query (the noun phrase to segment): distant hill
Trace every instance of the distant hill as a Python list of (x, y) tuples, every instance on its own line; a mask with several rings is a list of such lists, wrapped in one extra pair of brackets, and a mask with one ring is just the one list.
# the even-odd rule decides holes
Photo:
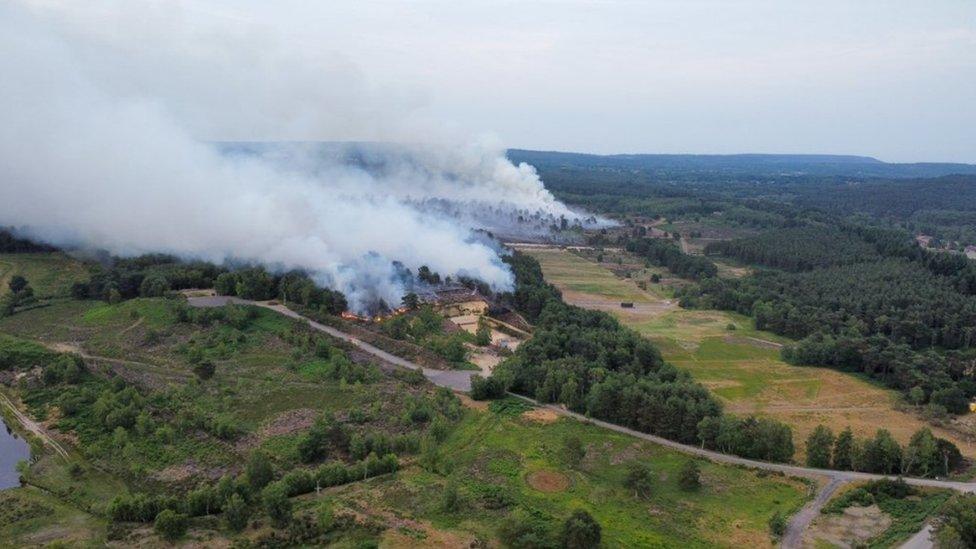
[(606, 155), (513, 149), (509, 149), (507, 155), (515, 163), (526, 162), (542, 170), (569, 169), (636, 170), (658, 175), (691, 173), (764, 176), (777, 175), (847, 176), (869, 178), (873, 177), (894, 178), (926, 178), (957, 174), (976, 175), (976, 165), (957, 163), (887, 163), (871, 157), (842, 155), (746, 154), (719, 155), (673, 154), (626, 154)]

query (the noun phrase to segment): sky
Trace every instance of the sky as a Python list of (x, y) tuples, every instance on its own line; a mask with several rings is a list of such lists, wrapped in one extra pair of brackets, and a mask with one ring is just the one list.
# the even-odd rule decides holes
[[(187, 40), (185, 47), (173, 37), (229, 37), (243, 58), (302, 66), (295, 79), (317, 82), (293, 101), (333, 103), (328, 120), (303, 120), (295, 116), (292, 124), (281, 125), (279, 108), (287, 117), (290, 105), (263, 103), (252, 94), (241, 97), (196, 82), (237, 76), (203, 64), (152, 85), (172, 88), (173, 97), (188, 93), (213, 94), (211, 105), (224, 116), (181, 113), (188, 120), (206, 120), (193, 130), (201, 139), (326, 139), (425, 140), (443, 134), (479, 135), (508, 147), (605, 153), (822, 153), (866, 155), (893, 162), (948, 161), (976, 163), (976, 2), (971, 0), (794, 2), (757, 0), (539, 1), (277, 1), (221, 0), (83, 3), (38, 0), (26, 2), (56, 24), (120, 48), (143, 49), (132, 64), (106, 61), (102, 70), (142, 72), (151, 81), (153, 56), (194, 55), (193, 47), (213, 47), (213, 40)], [(207, 108), (207, 101), (193, 101), (193, 108)], [(239, 117), (227, 102), (248, 115)]]

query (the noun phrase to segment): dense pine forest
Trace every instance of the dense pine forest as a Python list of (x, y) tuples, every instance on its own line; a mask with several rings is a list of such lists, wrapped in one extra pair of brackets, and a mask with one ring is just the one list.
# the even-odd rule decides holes
[[(651, 264), (667, 267), (678, 276), (698, 282), (677, 292), (683, 306), (737, 311), (755, 318), (756, 327), (800, 340), (783, 351), (784, 359), (797, 364), (824, 365), (865, 374), (904, 392), (914, 404), (927, 404), (931, 414), (963, 413), (976, 393), (976, 263), (958, 251), (976, 241), (972, 223), (976, 207), (976, 175), (948, 175), (969, 170), (949, 165), (874, 166), (859, 158), (807, 157), (794, 172), (777, 171), (775, 158), (723, 157), (705, 158), (565, 156), (519, 151), (533, 159), (550, 188), (563, 200), (617, 217), (626, 224), (635, 219), (666, 219), (687, 228), (719, 228), (733, 236), (711, 240), (704, 245), (704, 257), (686, 256), (669, 240), (645, 238), (635, 230), (618, 234), (617, 239), (594, 238), (594, 245), (622, 245)], [(712, 260), (729, 260), (754, 267), (752, 274), (741, 278), (718, 277)], [(915, 238), (922, 233), (932, 237), (937, 249), (924, 249)]]

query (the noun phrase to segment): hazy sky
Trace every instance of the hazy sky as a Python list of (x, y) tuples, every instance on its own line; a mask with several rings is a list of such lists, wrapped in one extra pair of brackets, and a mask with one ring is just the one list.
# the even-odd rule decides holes
[[(467, 133), (494, 133), (505, 146), (607, 153), (617, 152), (712, 153), (755, 152), (864, 154), (890, 161), (976, 161), (976, 4), (973, 0), (883, 1), (820, 0), (816, 2), (737, 0), (486, 2), (467, 1), (421, 2), (204, 0), (147, 5), (135, 19), (120, 24), (111, 13), (85, 2), (83, 11), (67, 9), (90, 32), (129, 35), (131, 47), (140, 47), (140, 32), (208, 33), (217, 36), (230, 31), (254, 38), (255, 49), (266, 43), (295, 54), (280, 62), (327, 59), (330, 70), (341, 70), (336, 89), (301, 100), (345, 102), (355, 95), (356, 109), (383, 112), (376, 118), (386, 120), (390, 111), (417, 124), (446, 126)], [(261, 127), (229, 123), (227, 127), (206, 128), (207, 137), (261, 138), (336, 138), (335, 128), (307, 127), (293, 135), (263, 135)], [(34, 1), (57, 12), (70, 2)], [(382, 131), (355, 131), (349, 137), (383, 137)]]

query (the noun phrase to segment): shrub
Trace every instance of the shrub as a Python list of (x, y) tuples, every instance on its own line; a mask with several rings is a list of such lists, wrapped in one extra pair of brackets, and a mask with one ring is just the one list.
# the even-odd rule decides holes
[(516, 548), (547, 548), (556, 545), (552, 526), (549, 521), (538, 514), (531, 514), (527, 512), (516, 512), (507, 517), (499, 527), (498, 536), (504, 546)]
[(231, 495), (224, 506), (224, 520), (229, 530), (237, 532), (244, 529), (247, 523), (248, 517), (248, 511), (247, 506), (243, 499), (240, 495), (235, 493)]
[(653, 485), (653, 475), (651, 469), (645, 464), (638, 462), (634, 462), (629, 466), (624, 485), (634, 491), (634, 498), (645, 499), (650, 497)]
[(259, 490), (266, 486), (271, 480), (273, 475), (273, 470), (267, 456), (262, 451), (254, 451), (251, 454), (245, 468), (245, 472), (252, 490)]
[(479, 375), (473, 375), (471, 378), (471, 390), (470, 395), (473, 400), (493, 400), (503, 397), (505, 393), (505, 388), (503, 383), (495, 377), (485, 378)]
[(570, 467), (575, 468), (579, 467), (585, 457), (586, 450), (578, 436), (567, 436), (563, 442), (563, 450), (566, 460)]
[(449, 513), (457, 512), (462, 507), (462, 500), (458, 489), (456, 483), (450, 480), (441, 495), (439, 506), (442, 511)]
[(188, 524), (187, 516), (169, 509), (165, 509), (156, 516), (154, 524), (154, 530), (161, 537), (169, 541), (175, 541), (185, 534)]
[(264, 488), (261, 494), (261, 501), (264, 509), (274, 526), (278, 528), (282, 528), (288, 525), (292, 518), (292, 506), (291, 502), (288, 498), (287, 488), (284, 483), (273, 483)]
[(194, 372), (200, 379), (205, 380), (211, 379), (215, 372), (215, 366), (212, 361), (204, 359), (192, 367)]
[(777, 510), (770, 518), (768, 522), (769, 529), (773, 536), (778, 538), (785, 534), (788, 523), (786, 517), (781, 511)]
[(599, 547), (601, 539), (601, 527), (593, 517), (585, 510), (577, 509), (571, 515), (564, 523), (560, 537), (561, 546), (567, 549), (591, 549)]
[(694, 491), (699, 489), (701, 485), (700, 480), (700, 468), (697, 461), (690, 458), (682, 467), (680, 471), (679, 471), (678, 482), (680, 488), (685, 491)]

